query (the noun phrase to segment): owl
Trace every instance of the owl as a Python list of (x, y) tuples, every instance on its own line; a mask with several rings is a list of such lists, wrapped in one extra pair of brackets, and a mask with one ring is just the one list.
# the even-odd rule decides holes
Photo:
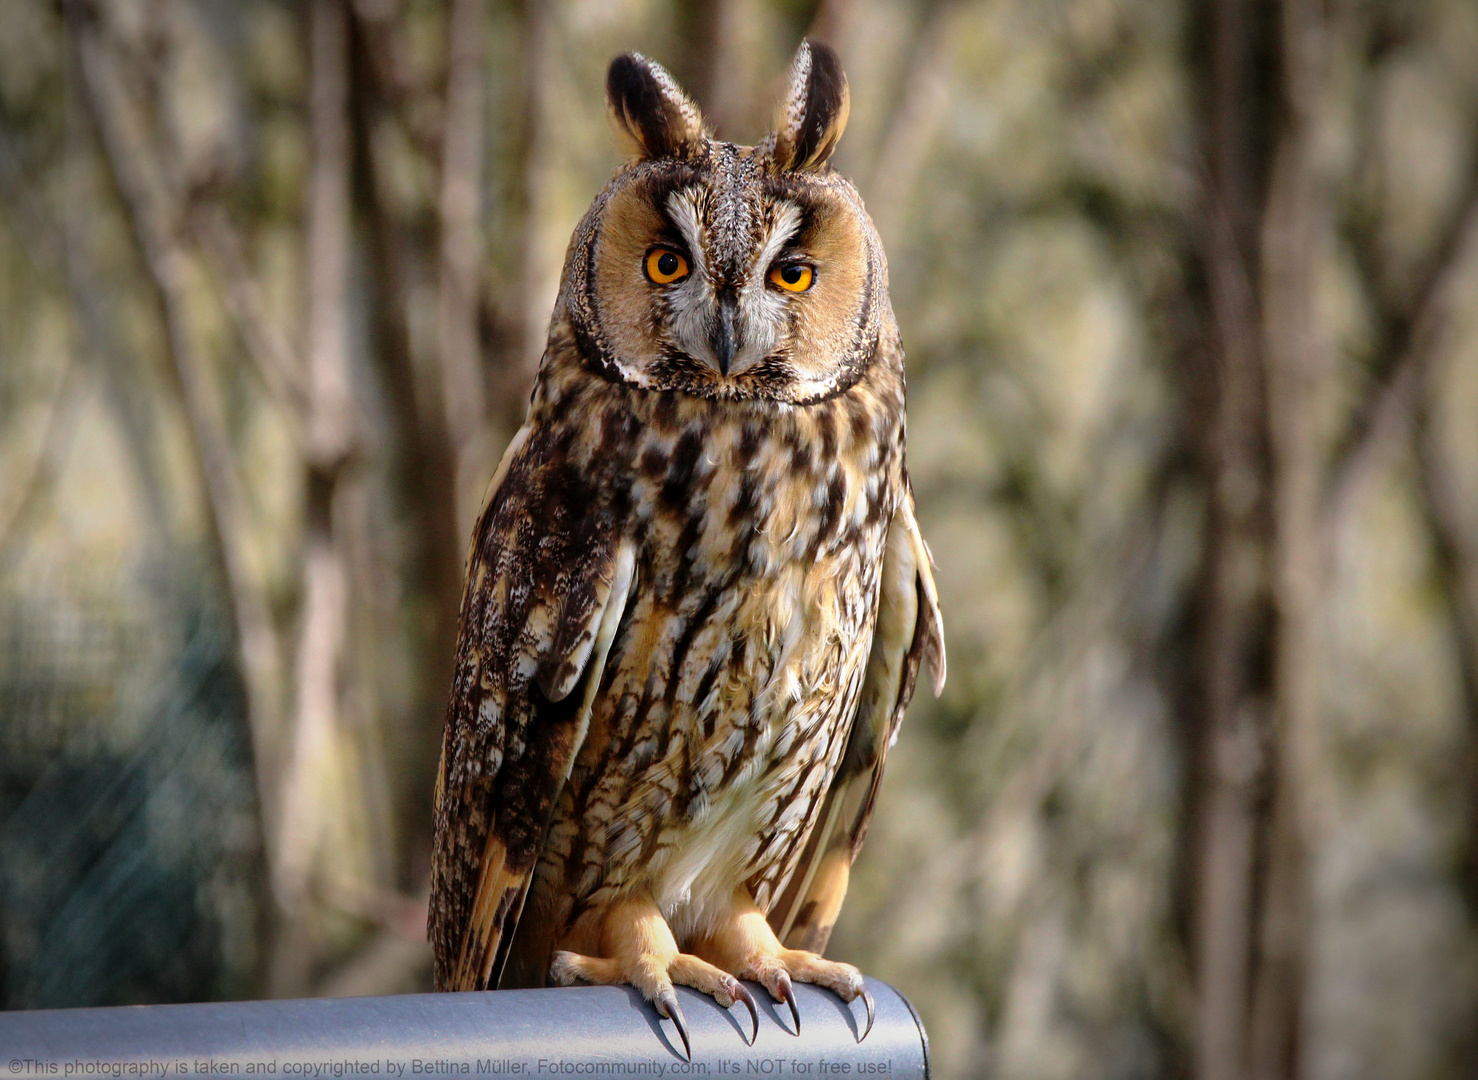
[(575, 228), (526, 422), (499, 463), (473, 537), (436, 794), (430, 932), (439, 990), (582, 983), (634, 985), (689, 1040), (674, 985), (696, 987), (726, 1008), (743, 1002), (758, 1032), (749, 979), (789, 1006), (799, 1032), (792, 981), (812, 982), (873, 1007), (857, 969), (821, 957), (871, 817), (884, 763), (923, 662), (931, 667), (936, 694), (944, 681), (942, 625), (928, 551), (918, 529), (904, 460), (904, 360), (881, 245), (856, 189), (828, 165), (848, 115), (848, 84), (833, 50), (812, 41), (800, 46), (772, 135), (750, 148), (711, 139), (698, 109), (661, 66), (635, 53), (614, 59), (606, 81), (611, 124), (630, 155)]

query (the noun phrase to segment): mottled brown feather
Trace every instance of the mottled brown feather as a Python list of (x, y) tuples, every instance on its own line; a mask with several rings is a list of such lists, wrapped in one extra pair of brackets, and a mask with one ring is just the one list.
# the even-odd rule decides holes
[(914, 689), (920, 663), (930, 663), (936, 695), (944, 681), (944, 651), (937, 595), (927, 551), (914, 518), (910, 500), (905, 500), (890, 525), (883, 569), (880, 609), (858, 711), (850, 729), (846, 753), (832, 780), (815, 829), (785, 894), (770, 912), (770, 923), (787, 946), (823, 953), (846, 894), (851, 864), (861, 850), (875, 805), (889, 746), (894, 742)]
[(573, 694), (595, 641), (617, 569), (617, 542), (610, 519), (588, 512), (592, 505), (584, 478), (565, 458), (554, 431), (532, 429), (513, 442), (478, 524), (470, 559), (455, 673), (438, 778), (429, 933), (436, 957), (435, 985), (445, 989), (473, 989), (495, 984), (507, 926), (517, 915), (555, 803), (583, 738), (582, 717), (588, 714), (587, 694)]

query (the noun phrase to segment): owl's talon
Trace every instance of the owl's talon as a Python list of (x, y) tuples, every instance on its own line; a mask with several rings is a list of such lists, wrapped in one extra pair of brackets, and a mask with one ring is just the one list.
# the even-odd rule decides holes
[(782, 970), (778, 974), (775, 979), (775, 986), (772, 992), (777, 999), (786, 1003), (789, 1007), (794, 1023), (794, 1034), (798, 1037), (801, 1031), (801, 1021), (795, 995), (789, 974)]
[(874, 1000), (860, 971), (851, 964), (828, 960), (809, 950), (785, 948), (747, 891), (737, 890), (728, 918), (720, 921), (715, 931), (698, 948), (710, 962), (743, 978), (760, 982), (776, 1002), (783, 1002), (789, 1007), (797, 1037), (801, 1032), (801, 1022), (794, 982), (808, 983), (829, 989), (848, 1005), (861, 996), (867, 1015), (867, 1025), (858, 1038), (860, 1044), (874, 1027), (876, 1008)]
[(678, 1031), (683, 1043), (687, 1060), (691, 1063), (691, 1052), (690, 1039), (686, 1021), (679, 1004), (674, 989), (668, 988), (661, 991), (654, 1003), (658, 1011), (663, 1017), (671, 1020)]
[(742, 1002), (747, 1008), (751, 1017), (752, 1025), (752, 1033), (748, 1040), (748, 1045), (753, 1046), (757, 1038), (759, 1025), (757, 1007), (752, 994), (741, 984), (736, 981), (731, 991), (735, 1001)]

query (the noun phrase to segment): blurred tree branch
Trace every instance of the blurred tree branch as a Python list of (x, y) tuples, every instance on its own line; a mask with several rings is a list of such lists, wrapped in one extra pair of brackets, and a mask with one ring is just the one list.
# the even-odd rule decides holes
[(188, 175), (162, 133), (158, 111), (156, 57), (138, 55), (138, 51), (108, 37), (112, 80), (127, 109), (135, 118), (136, 147), (148, 160), (140, 163), (169, 207), (176, 242), (184, 253), (207, 268), (252, 370), (282, 412), (292, 434), (301, 439), (306, 405), (299, 344), (275, 325), (247, 261), (244, 237), (219, 202), (217, 178), (209, 174), (198, 177)]
[(1314, 423), (1318, 384), (1326, 378), (1334, 356), (1315, 301), (1320, 260), (1330, 249), (1329, 188), (1317, 145), (1328, 76), (1329, 27), (1319, 0), (1281, 0), (1277, 36), (1280, 65), (1280, 130), (1273, 158), (1261, 243), (1262, 295), (1273, 524), (1271, 549), (1276, 615), (1273, 658), (1276, 753), (1254, 979), (1248, 1062), (1254, 1080), (1292, 1080), (1300, 1070), (1300, 1040), (1311, 935), (1309, 853), (1319, 847), (1324, 816), (1330, 804), (1320, 746), (1323, 658), (1319, 619), (1324, 597), (1322, 536), (1318, 511), (1327, 467)]
[(306, 917), (312, 880), (359, 881), (368, 876), (369, 810), (362, 790), (361, 759), (350, 739), (346, 686), (352, 594), (346, 534), (356, 526), (342, 501), (346, 471), (361, 448), (348, 347), (348, 271), (350, 244), (351, 149), (348, 11), (345, 0), (314, 0), (308, 15), (310, 68), (309, 121), (312, 150), (306, 223), (308, 351), (304, 554), (291, 741), (281, 796), (280, 852), (274, 866), (274, 883), (281, 906), (294, 917), (278, 944), (272, 977), (272, 991), (281, 997), (306, 993), (316, 956)]
[(1204, 66), (1209, 151), (1203, 200), (1206, 269), (1211, 313), (1209, 364), (1200, 390), (1209, 400), (1211, 418), (1202, 449), (1209, 505), (1198, 646), (1200, 723), (1191, 740), (1192, 794), (1192, 941), (1199, 999), (1196, 1020), (1196, 1075), (1202, 1080), (1242, 1080), (1246, 1073), (1256, 899), (1254, 893), (1262, 810), (1259, 796), (1267, 771), (1269, 689), (1255, 659), (1266, 647), (1271, 602), (1268, 574), (1268, 455), (1265, 422), (1265, 379), (1254, 257), (1263, 165), (1253, 154), (1250, 74), (1259, 45), (1247, 5), (1239, 0), (1219, 0), (1208, 8), (1210, 63)]
[(910, 194), (915, 188), (928, 151), (947, 115), (951, 69), (949, 42), (955, 22), (964, 7), (958, 0), (934, 0), (919, 26), (908, 55), (901, 88), (881, 128), (882, 133), (872, 155), (866, 189), (878, 232), (887, 241), (901, 235), (906, 209), (914, 204)]
[[(242, 544), (248, 528), (247, 501), (228, 436), (217, 387), (189, 324), (187, 287), (188, 257), (180, 240), (184, 207), (158, 172), (157, 158), (149, 152), (138, 108), (124, 88), (116, 60), (99, 30), (98, 17), (86, 0), (67, 0), (65, 8), (68, 44), (79, 79), (81, 97), (100, 140), (103, 157), (120, 197), (164, 327), (173, 386), (188, 423), (206, 516), (208, 546), (220, 570), (239, 639), (262, 808), (275, 805), (271, 781), (279, 736), (280, 644), (263, 591), (249, 569)], [(274, 834), (267, 829), (269, 852)]]
[(448, 78), (439, 206), (440, 249), (437, 327), (447, 429), (459, 453), (464, 452), (487, 423), (486, 380), (480, 340), (481, 274), (484, 252), (480, 207), (483, 172), (485, 0), (452, 0), (448, 24)]
[[(77, 74), (70, 56), (66, 65), (66, 181), (69, 207), (76, 208), (59, 222), (44, 201), (35, 196), (35, 183), (24, 176), (9, 135), (0, 131), (0, 205), (35, 271), (61, 283), (71, 300), (82, 341), (80, 361), (100, 373), (105, 393), (103, 399), (118, 421), (146, 509), (145, 526), (157, 533), (167, 520), (165, 497), (150, 439), (152, 404), (118, 347), (115, 321), (83, 227), (84, 208), (95, 196), (83, 178), (93, 150), (79, 96)], [(71, 435), (76, 398), (62, 398), (76, 390), (78, 373), (71, 362), (59, 382), (46, 434), (31, 465), (20, 470), (32, 480), (20, 484), (10, 512), (0, 516), (0, 550), (17, 540), (39, 507), (49, 481), (56, 477), (56, 458)]]
[(1375, 351), (1368, 364), (1370, 374), (1363, 394), (1356, 403), (1344, 434), (1338, 439), (1326, 497), (1326, 516), (1337, 521), (1361, 478), (1369, 473), (1380, 446), (1389, 443), (1403, 416), (1409, 415), (1428, 366), (1441, 344), (1449, 315), (1454, 278), (1478, 229), (1478, 155), (1474, 153), (1451, 209), (1438, 229), (1436, 245), (1412, 275), (1413, 284), (1403, 295), (1393, 284), (1395, 276), (1385, 256), (1379, 233), (1379, 217), (1373, 213), (1357, 215), (1347, 226), (1347, 242), (1377, 328)]
[(1418, 393), (1415, 442), (1419, 492), (1425, 522), (1432, 539), (1439, 590), (1451, 630), (1463, 710), (1468, 728), (1467, 762), (1463, 773), (1468, 797), (1468, 831), (1463, 869), (1468, 903), (1478, 907), (1478, 543), (1464, 509), (1458, 483), (1441, 442), (1435, 416), (1437, 387), (1429, 368), (1423, 367)]
[(308, 406), (301, 367), (297, 360), (298, 348), (278, 330), (269, 316), (260, 289), (247, 264), (241, 237), (221, 207), (198, 195), (192, 201), (189, 216), (191, 233), (202, 249), (212, 257), (213, 268), (221, 281), (221, 295), (250, 359), (272, 397), (284, 406), (284, 414), (296, 437), (302, 440), (304, 419)]
[(35, 518), (46, 497), (54, 488), (75, 430), (81, 403), (81, 389), (79, 365), (69, 358), (58, 374), (55, 387), (46, 406), (46, 416), (36, 448), (27, 461), (6, 479), (4, 503), (0, 503), (0, 561), (9, 554), (26, 525)]
[(439, 161), (443, 158), (442, 142), (446, 118), (442, 110), (431, 107), (427, 100), (435, 89), (417, 78), (404, 34), (404, 5), (402, 0), (354, 0), (352, 9), (362, 54), (385, 105), (404, 127), (416, 148), (428, 161)]
[[(34, 452), (11, 474), (0, 497), (0, 561), (10, 553), (54, 485), (63, 456), (73, 434), (78, 411), (79, 372), (77, 364), (70, 356), (57, 376), (45, 407), (46, 417)], [(65, 239), (21, 178), (19, 165), (8, 137), (0, 131), (0, 210), (5, 211), (7, 222), (20, 238), (33, 269), (61, 276)]]
[[(366, 269), (377, 348), (373, 354), (387, 389), (387, 407), (397, 449), (394, 483), (419, 527), (410, 535), (408, 586), (420, 597), (426, 629), (416, 670), (421, 678), (416, 699), (434, 703), (436, 711), (414, 724), (410, 775), (431, 774), (439, 742), (439, 707), (451, 673), (462, 584), (463, 539), (458, 532), (455, 490), (456, 454), (448, 434), (439, 378), (433, 372), (419, 378), (409, 322), (412, 239), (392, 209), (385, 170), (374, 145), (372, 127), (393, 109), (373, 64), (353, 64), (352, 119), (359, 179), (355, 195), (363, 207), (371, 258)], [(401, 812), (405, 835), (411, 839), (411, 859), (430, 847), (429, 808), (421, 785), (412, 784)], [(362, 24), (355, 20), (355, 34), (363, 34)]]
[(839, 47), (850, 32), (856, 12), (857, 6), (856, 0), (821, 0), (816, 5), (804, 36), (809, 38), (814, 37)]
[[(541, 225), (549, 217), (548, 199), (551, 129), (548, 92), (544, 84), (555, 58), (554, 23), (558, 14), (555, 6), (535, 0), (519, 0), (514, 5), (522, 62), (518, 83), (519, 97), (514, 106), (518, 132), (514, 179), (509, 217), (518, 223), (514, 238), (514, 260), (509, 276), (499, 282), (499, 320), (502, 325), (502, 348), (497, 359), (498, 408), (506, 426), (513, 430), (523, 421), (529, 392), (542, 359), (548, 330), (548, 311), (539, 310), (540, 284), (559, 274), (558, 262), (551, 262)], [(469, 532), (473, 514), (458, 513), (462, 532)]]

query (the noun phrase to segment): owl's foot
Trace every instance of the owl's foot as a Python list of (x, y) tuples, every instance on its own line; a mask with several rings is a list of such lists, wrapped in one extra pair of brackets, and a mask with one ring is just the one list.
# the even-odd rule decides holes
[(555, 984), (567, 986), (580, 982), (602, 985), (632, 985), (653, 1005), (662, 1017), (674, 1021), (690, 1061), (691, 1051), (688, 1029), (673, 986), (686, 985), (712, 997), (726, 1010), (739, 1001), (746, 1005), (752, 1021), (751, 1046), (758, 1034), (758, 1014), (753, 996), (734, 976), (696, 956), (680, 952), (671, 931), (657, 906), (649, 899), (633, 899), (615, 905), (605, 914), (599, 943), (604, 956), (594, 957), (563, 950), (553, 953), (549, 976)]
[(875, 1018), (875, 1003), (859, 970), (850, 964), (827, 960), (813, 952), (785, 948), (745, 890), (736, 893), (729, 920), (715, 929), (701, 944), (698, 950), (706, 959), (741, 978), (761, 983), (775, 1000), (788, 1005), (795, 1023), (795, 1035), (800, 1034), (800, 1019), (791, 981), (809, 983), (830, 989), (848, 1004), (861, 997), (867, 1014), (867, 1026), (859, 1038), (859, 1042), (869, 1034)]

